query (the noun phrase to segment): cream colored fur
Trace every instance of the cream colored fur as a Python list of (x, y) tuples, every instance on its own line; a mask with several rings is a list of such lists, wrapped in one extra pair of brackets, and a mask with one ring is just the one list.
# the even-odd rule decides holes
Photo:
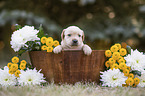
[(81, 29), (76, 26), (71, 26), (63, 30), (63, 31), (61, 35), (62, 41), (61, 40), (61, 45), (58, 46), (54, 48), (53, 52), (57, 54), (58, 53), (59, 53), (63, 50), (83, 50), (84, 52), (84, 54), (89, 55), (90, 55), (92, 51), (90, 47), (87, 45), (83, 43), (84, 39), (84, 33)]

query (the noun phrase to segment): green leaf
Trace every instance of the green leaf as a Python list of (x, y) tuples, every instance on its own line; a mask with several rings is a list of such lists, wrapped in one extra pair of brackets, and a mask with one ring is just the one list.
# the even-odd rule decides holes
[(39, 38), (42, 38), (44, 35), (44, 31), (41, 23), (40, 25), (39, 30), (38, 34), (37, 34)]
[(33, 69), (33, 66), (29, 63), (27, 63), (26, 66), (27, 68), (32, 69)]
[(32, 51), (33, 49), (33, 51), (40, 50), (41, 49), (41, 45), (39, 44), (40, 42), (40, 40), (36, 40), (38, 41), (29, 41), (26, 43), (28, 47), (28, 51)]
[(131, 72), (135, 75), (141, 76), (141, 72), (136, 70), (134, 70)]
[(37, 44), (41, 41), (39, 40), (35, 41), (27, 41), (25, 44), (27, 45), (23, 47), (19, 50), (18, 55), (19, 56), (20, 56), (24, 53), (28, 51), (32, 51), (41, 50), (41, 45), (39, 44)]
[(23, 46), (18, 53), (18, 56), (20, 56), (27, 51), (29, 50), (27, 48), (23, 48)]
[(129, 54), (131, 54), (131, 47), (127, 45), (126, 47)]
[(22, 26), (17, 24), (15, 26), (15, 30), (18, 30), (22, 28)]
[(29, 48), (23, 47), (19, 50), (27, 50)]
[(35, 42), (42, 42), (39, 40), (35, 40)]

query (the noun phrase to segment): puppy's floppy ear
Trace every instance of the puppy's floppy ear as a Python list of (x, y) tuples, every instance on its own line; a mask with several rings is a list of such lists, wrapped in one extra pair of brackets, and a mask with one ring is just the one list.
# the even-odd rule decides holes
[(61, 34), (61, 39), (63, 40), (64, 39), (64, 35), (65, 29), (64, 29)]
[(83, 33), (83, 34), (82, 38), (83, 42), (85, 37), (84, 32)]

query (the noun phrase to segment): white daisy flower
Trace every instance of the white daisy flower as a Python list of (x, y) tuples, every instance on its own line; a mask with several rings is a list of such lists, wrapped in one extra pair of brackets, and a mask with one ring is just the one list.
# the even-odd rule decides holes
[(122, 88), (122, 84), (125, 84), (125, 82), (127, 78), (128, 77), (125, 77), (123, 73), (121, 73), (119, 69), (112, 69), (114, 70), (109, 69), (109, 70), (103, 72), (99, 72), (103, 75), (100, 75), (102, 79), (99, 80), (103, 82), (102, 86), (114, 87), (121, 86)]
[(131, 54), (129, 54), (125, 57), (124, 58), (126, 61), (126, 65), (131, 67), (132, 70), (137, 70), (141, 72), (143, 72), (145, 67), (145, 54), (144, 56), (143, 52), (139, 52), (137, 49), (133, 51), (131, 48)]
[(22, 47), (24, 47), (26, 42), (28, 41), (32, 41), (39, 40), (41, 39), (37, 37), (37, 34), (39, 31), (33, 28), (35, 27), (31, 26), (33, 27), (29, 26), (24, 26), (23, 28), (18, 30), (14, 32), (13, 33), (11, 37), (11, 41), (10, 42), (11, 46), (14, 50), (15, 52), (19, 51)]
[(0, 85), (3, 86), (7, 86), (5, 87), (12, 86), (16, 85), (17, 81), (15, 75), (13, 74), (14, 75), (9, 74), (9, 68), (6, 66), (5, 66), (3, 71), (1, 68), (0, 73)]
[(136, 86), (142, 87), (145, 87), (145, 72), (142, 72), (141, 76), (138, 76), (138, 78), (140, 79), (140, 83)]
[(45, 76), (41, 73), (39, 72), (41, 71), (40, 69), (37, 73), (37, 71), (34, 67), (33, 71), (32, 69), (28, 69), (25, 71), (21, 71), (21, 75), (20, 73), (18, 80), (19, 85), (23, 86), (28, 85), (40, 85), (42, 83), (47, 82), (43, 79), (46, 79), (42, 76)]

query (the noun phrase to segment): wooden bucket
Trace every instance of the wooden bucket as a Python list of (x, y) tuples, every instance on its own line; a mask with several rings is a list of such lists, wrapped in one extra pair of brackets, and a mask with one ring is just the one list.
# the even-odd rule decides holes
[(105, 50), (93, 50), (91, 55), (90, 56), (86, 56), (83, 52), (84, 51), (77, 50), (73, 51), (67, 50), (69, 51), (62, 51), (60, 54), (48, 53), (45, 51), (33, 51), (29, 52), (31, 62), (33, 67), (36, 67), (37, 70), (42, 69), (42, 71), (41, 71), (44, 75), (45, 76), (47, 81), (49, 82), (54, 81), (54, 83), (62, 83), (73, 84), (77, 82), (94, 82), (99, 83), (100, 81), (100, 71), (104, 71), (105, 68), (104, 63), (106, 59), (104, 55)]

